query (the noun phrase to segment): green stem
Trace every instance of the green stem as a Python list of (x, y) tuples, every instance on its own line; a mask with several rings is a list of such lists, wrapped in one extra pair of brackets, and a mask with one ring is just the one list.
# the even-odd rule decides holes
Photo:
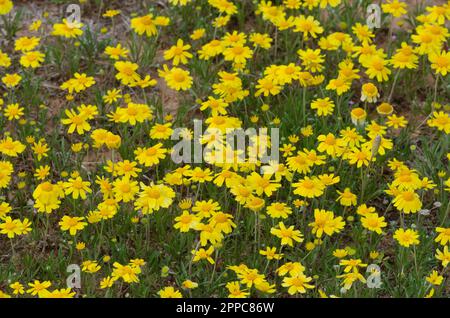
[(434, 96), (433, 100), (435, 104), (436, 103), (437, 95), (437, 91), (438, 87), (439, 77), (441, 75), (437, 74), (434, 88)]

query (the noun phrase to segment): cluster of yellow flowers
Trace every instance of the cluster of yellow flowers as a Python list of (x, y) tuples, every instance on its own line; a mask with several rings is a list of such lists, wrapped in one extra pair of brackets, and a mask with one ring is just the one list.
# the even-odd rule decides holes
[[(425, 7), (425, 13), (414, 17), (413, 26), (406, 35), (395, 29), (397, 20), (404, 26), (407, 4), (398, 0), (387, 0), (382, 5), (388, 36), (380, 41), (381, 33), (360, 22), (337, 27), (328, 13), (349, 9), (345, 0), (312, 0), (254, 1), (253, 12), (241, 12), (236, 0), (203, 0), (209, 14), (206, 18), (192, 0), (169, 0), (170, 6), (161, 13), (136, 12), (122, 22), (131, 32), (122, 35), (116, 28), (123, 10), (101, 8), (105, 27), (100, 31), (79, 21), (31, 21), (22, 36), (11, 33), (13, 47), (0, 48), (0, 237), (11, 240), (11, 262), (16, 262), (28, 248), (22, 237), (33, 231), (33, 237), (46, 243), (52, 236), (70, 261), (81, 261), (83, 273), (103, 276), (89, 291), (94, 296), (107, 289), (107, 296), (123, 296), (122, 284), (148, 284), (144, 296), (183, 297), (203, 288), (197, 295), (225, 295), (231, 297), (308, 294), (323, 297), (344, 295), (351, 289), (366, 296), (367, 273), (381, 277), (369, 262), (392, 272), (382, 278), (404, 285), (404, 264), (414, 267), (413, 280), (423, 279), (430, 284), (414, 290), (414, 297), (449, 293), (442, 287), (450, 262), (449, 143), (450, 123), (447, 86), (450, 70), (449, 35), (450, 3)], [(280, 161), (263, 162), (275, 140), (266, 135), (252, 136), (244, 149), (235, 149), (226, 135), (249, 127), (280, 128)], [(53, 282), (34, 280), (27, 291), (19, 279), (8, 285), (13, 294), (46, 297), (75, 297), (88, 291), (68, 288), (50, 290)], [(176, 164), (170, 159), (177, 150), (173, 141), (178, 137), (201, 144), (203, 162)], [(410, 86), (423, 108), (418, 116), (398, 97), (401, 85)], [(199, 136), (192, 131), (187, 115), (203, 119), (206, 131)], [(415, 77), (425, 80), (428, 70), (431, 75), (431, 98), (417, 85)], [(14, 15), (12, 0), (0, 0), (0, 15)], [(100, 259), (104, 252), (118, 260), (102, 267)], [(418, 263), (418, 247), (424, 256), (430, 248), (437, 253)], [(172, 101), (179, 107), (178, 114), (168, 113), (165, 108)], [(170, 279), (153, 282), (155, 268), (162, 268), (160, 277)], [(191, 12), (200, 23), (189, 24)], [(437, 95), (444, 86), (444, 98)], [(57, 85), (40, 82), (56, 80)], [(41, 25), (52, 25), (51, 32)], [(337, 269), (329, 276), (332, 265)], [(394, 33), (402, 33), (399, 41)], [(251, 21), (244, 20), (251, 13)]]

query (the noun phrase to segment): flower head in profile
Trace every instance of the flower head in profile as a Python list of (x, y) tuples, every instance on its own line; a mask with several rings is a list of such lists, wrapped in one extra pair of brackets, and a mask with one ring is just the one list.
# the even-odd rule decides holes
[(377, 101), (377, 100), (380, 96), (379, 92), (376, 86), (372, 83), (366, 83), (362, 85), (361, 94), (361, 101), (366, 101), (372, 103)]
[(341, 205), (346, 206), (351, 206), (356, 205), (357, 200), (357, 196), (351, 192), (350, 188), (345, 188), (342, 192), (338, 190), (336, 191), (338, 194), (339, 195), (337, 199), (335, 200), (338, 201)]
[(358, 107), (351, 110), (351, 119), (354, 125), (357, 126), (362, 126), (365, 124), (365, 120), (367, 116), (367, 114), (365, 110), (362, 108)]
[(124, 47), (123, 47), (121, 43), (118, 43), (115, 47), (113, 46), (107, 46), (105, 49), (105, 54), (109, 56), (111, 59), (118, 60), (121, 58), (127, 58), (128, 54), (129, 54), (129, 50)]
[(398, 210), (407, 214), (411, 213), (415, 213), (419, 211), (422, 207), (422, 203), (418, 194), (411, 190), (406, 190), (404, 191), (400, 191), (393, 201), (394, 205)]

